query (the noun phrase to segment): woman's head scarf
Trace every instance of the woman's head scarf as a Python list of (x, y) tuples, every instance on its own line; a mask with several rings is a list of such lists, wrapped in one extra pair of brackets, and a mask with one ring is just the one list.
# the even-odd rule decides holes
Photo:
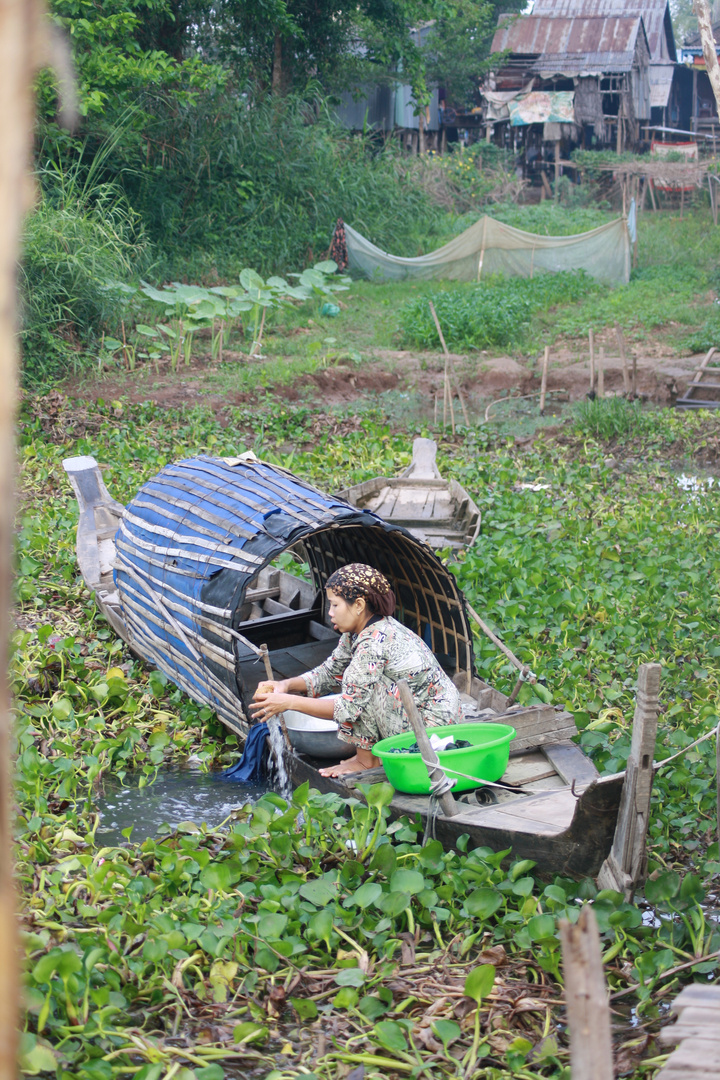
[(381, 572), (367, 564), (353, 563), (340, 568), (329, 577), (326, 583), (326, 588), (331, 590), (351, 604), (359, 597), (363, 597), (374, 614), (389, 616), (394, 612), (396, 602), (393, 590), (389, 582)]

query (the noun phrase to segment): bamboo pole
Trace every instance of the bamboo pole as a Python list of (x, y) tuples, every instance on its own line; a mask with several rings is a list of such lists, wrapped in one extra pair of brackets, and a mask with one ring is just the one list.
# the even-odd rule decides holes
[(493, 644), (498, 648), (523, 675), (528, 682), (535, 683), (537, 678), (527, 665), (523, 664), (512, 652), (495, 634), (471, 606), (470, 604), (466, 603), (467, 612)]
[(14, 1080), (17, 1075), (17, 1010), (20, 995), (16, 919), (16, 898), (13, 878), (11, 773), (12, 769), (11, 706), (8, 672), (11, 600), (11, 559), (13, 536), (15, 453), (13, 432), (18, 377), (16, 269), (19, 257), (22, 219), (32, 203), (33, 190), (29, 175), (34, 121), (33, 76), (39, 65), (48, 63), (50, 49), (48, 24), (43, 6), (36, 0), (0, 0), (0, 153), (0, 386), (4, 387), (0, 397), (0, 1080)]
[(438, 798), (443, 814), (450, 817), (456, 815), (459, 810), (448, 784), (447, 778), (440, 764), (436, 753), (432, 748), (427, 734), (424, 728), (407, 681), (403, 679), (398, 682), (398, 689), (401, 701), (407, 715), (423, 759), (425, 763), (431, 784), (438, 783), (442, 791)]
[(540, 416), (544, 415), (547, 386), (547, 379), (550, 349), (547, 345), (544, 351), (544, 357), (543, 361), (541, 385), (540, 400)]
[(604, 348), (600, 347), (598, 355), (597, 374), (597, 393), (599, 398), (603, 399), (605, 395), (604, 380)]
[(593, 394), (595, 390), (595, 368), (594, 345), (594, 334), (592, 328), (589, 331), (589, 352), (590, 374), (590, 393)]
[(620, 325), (616, 321), (615, 326), (616, 335), (622, 362), (624, 391), (627, 398), (630, 393), (630, 382), (627, 361), (625, 340)]
[(451, 369), (466, 426), (469, 426), (469, 419), (460, 383), (449, 353), (440, 324), (437, 314), (432, 301), (429, 301), (429, 305), (432, 316), (435, 323), (444, 353), (446, 362), (446, 379), (449, 371)]

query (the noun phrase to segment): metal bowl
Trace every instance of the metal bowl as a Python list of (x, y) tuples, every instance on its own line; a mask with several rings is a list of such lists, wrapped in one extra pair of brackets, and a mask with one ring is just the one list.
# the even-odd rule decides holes
[(354, 745), (339, 739), (337, 735), (338, 726), (334, 721), (314, 717), (295, 710), (286, 710), (284, 716), (291, 744), (296, 751), (316, 758), (343, 759), (351, 756), (356, 751)]

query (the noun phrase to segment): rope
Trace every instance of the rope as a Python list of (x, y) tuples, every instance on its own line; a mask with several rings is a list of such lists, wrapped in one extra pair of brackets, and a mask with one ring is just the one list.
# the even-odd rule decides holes
[[(430, 796), (437, 799), (448, 790), (452, 788), (459, 778), (475, 781), (479, 785), (492, 787), (505, 791), (509, 790), (521, 794), (532, 794), (547, 793), (548, 788), (535, 788), (527, 786), (521, 788), (513, 788), (508, 785), (489, 781), (463, 773), (453, 767), (452, 772), (456, 775), (456, 779), (451, 780), (442, 772), (442, 782), (449, 785), (436, 795), (434, 791), (434, 785), (439, 781), (431, 780)], [(438, 768), (438, 764), (422, 758), (423, 762), (429, 770)]]
[[(489, 781), (461, 772), (453, 767), (456, 779), (450, 780), (443, 771), (441, 779), (437, 780), (431, 780), (430, 793), (430, 803), (428, 821), (426, 828), (426, 842), (432, 816), (432, 835), (434, 839), (435, 827), (435, 818), (438, 812), (438, 801), (440, 797), (452, 788), (459, 778), (471, 780), (479, 785), (506, 791), (511, 791), (519, 795), (525, 795), (546, 793), (550, 789), (525, 786), (521, 788), (512, 788), (508, 785)], [(653, 764), (653, 770), (657, 771), (691, 749), (714, 736), (720, 740), (720, 721), (718, 725), (671, 756)], [(429, 770), (437, 769), (437, 764), (422, 758), (423, 762)], [(627, 769), (612, 775), (618, 777), (625, 776)], [(583, 793), (576, 794), (573, 783), (571, 790), (576, 799)]]
[(653, 763), (653, 770), (656, 771), (674, 760), (689, 750), (710, 738), (714, 735), (720, 739), (720, 721), (718, 725), (671, 756), (659, 762)]

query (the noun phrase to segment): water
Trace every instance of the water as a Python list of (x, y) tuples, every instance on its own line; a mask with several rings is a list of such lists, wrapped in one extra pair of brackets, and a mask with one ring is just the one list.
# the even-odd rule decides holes
[(272, 716), (267, 721), (269, 738), (271, 750), (269, 758), (269, 767), (274, 783), (274, 787), (278, 794), (287, 801), (290, 801), (292, 792), (284, 761), (284, 736), (277, 716)]
[(213, 828), (218, 826), (233, 812), (249, 802), (255, 802), (270, 788), (269, 784), (260, 785), (224, 780), (219, 772), (208, 773), (195, 769), (173, 769), (160, 771), (156, 779), (142, 788), (138, 786), (140, 777), (127, 777), (124, 786), (109, 779), (96, 803), (101, 819), (96, 834), (96, 842), (109, 846), (124, 844), (123, 830), (133, 826), (131, 838), (135, 843), (160, 835), (166, 825), (174, 828), (183, 823), (191, 822), (198, 826), (204, 823)]
[(696, 497), (703, 494), (706, 494), (714, 489), (717, 492), (720, 488), (720, 484), (715, 476), (711, 475), (686, 475), (683, 471), (676, 479), (677, 485), (683, 490), (688, 492), (691, 496)]

